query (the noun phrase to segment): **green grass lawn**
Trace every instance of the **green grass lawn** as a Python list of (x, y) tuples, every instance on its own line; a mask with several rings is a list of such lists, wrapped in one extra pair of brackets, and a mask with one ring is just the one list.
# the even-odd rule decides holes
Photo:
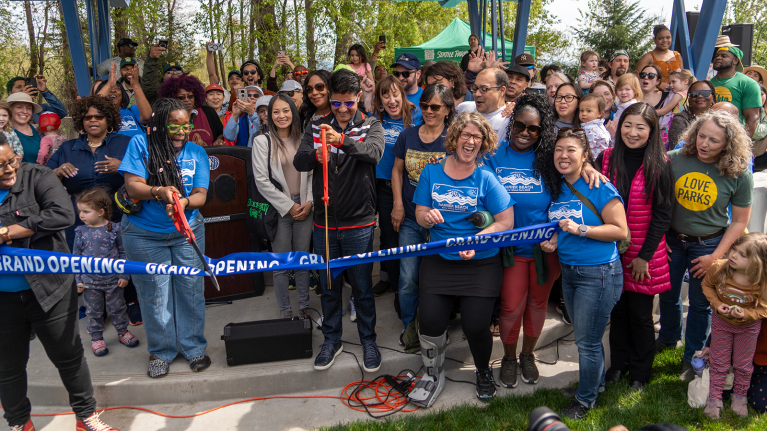
[[(737, 430), (762, 431), (767, 430), (767, 415), (760, 416), (751, 410), (748, 418), (740, 418), (729, 409), (729, 401), (725, 401), (725, 408), (720, 420), (714, 422), (703, 414), (703, 409), (691, 409), (687, 403), (687, 383), (678, 380), (683, 349), (661, 353), (655, 358), (653, 378), (642, 392), (631, 391), (626, 380), (608, 385), (605, 392), (599, 396), (596, 408), (591, 411), (588, 418), (583, 420), (564, 420), (572, 430), (606, 430), (615, 425), (622, 424), (631, 430), (636, 430), (647, 424), (667, 422), (683, 426), (691, 430)], [(545, 405), (558, 412), (569, 405), (570, 400), (561, 395), (559, 390), (541, 389), (531, 394), (520, 396), (509, 395), (497, 397), (486, 406), (480, 407), (465, 405), (433, 412), (427, 415), (401, 415), (396, 419), (369, 420), (323, 429), (336, 431), (378, 430), (526, 430), (530, 411), (539, 406)], [(501, 388), (499, 394), (508, 392)]]

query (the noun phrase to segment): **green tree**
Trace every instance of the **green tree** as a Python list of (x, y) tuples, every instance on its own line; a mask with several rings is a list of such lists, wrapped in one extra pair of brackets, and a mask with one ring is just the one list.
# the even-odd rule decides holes
[(767, 65), (767, 0), (731, 0), (728, 5), (728, 10), (724, 22), (725, 25), (736, 23), (753, 23), (754, 27), (752, 50), (752, 62), (761, 65)]
[(640, 57), (652, 48), (652, 28), (659, 21), (659, 17), (650, 15), (637, 2), (631, 3), (627, 0), (589, 0), (586, 11), (580, 10), (579, 26), (575, 28), (576, 37), (584, 49), (590, 49), (595, 51), (603, 58), (608, 58), (615, 51), (621, 49), (628, 51), (631, 59), (631, 70), (635, 67), (636, 63)]

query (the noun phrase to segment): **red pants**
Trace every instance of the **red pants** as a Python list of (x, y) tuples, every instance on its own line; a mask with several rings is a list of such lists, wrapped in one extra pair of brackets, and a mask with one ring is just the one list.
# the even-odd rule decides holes
[(501, 303), (500, 328), (501, 340), (506, 344), (513, 344), (518, 342), (520, 327), (524, 318), (524, 334), (531, 337), (539, 337), (542, 331), (545, 320), (549, 295), (554, 282), (562, 274), (557, 252), (546, 255), (549, 270), (548, 281), (543, 285), (538, 285), (534, 257), (514, 256), (515, 267), (504, 267), (504, 273), (501, 294)]
[(710, 381), (709, 398), (716, 399), (722, 399), (722, 390), (730, 364), (734, 370), (734, 377), (733, 394), (740, 396), (746, 396), (749, 388), (753, 371), (753, 360), (761, 327), (761, 321), (757, 321), (741, 326), (734, 326), (719, 317), (714, 310), (712, 314), (711, 333), (711, 344), (709, 357), (710, 363)]

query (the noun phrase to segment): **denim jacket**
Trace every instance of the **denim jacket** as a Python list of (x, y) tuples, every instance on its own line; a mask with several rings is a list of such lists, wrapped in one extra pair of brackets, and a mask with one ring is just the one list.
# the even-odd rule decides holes
[[(0, 206), (0, 223), (4, 226), (19, 225), (35, 232), (30, 238), (12, 240), (10, 246), (15, 247), (51, 251), (65, 253), (71, 253), (65, 239), (64, 230), (74, 223), (75, 216), (69, 196), (56, 175), (47, 167), (37, 164), (21, 162), (17, 172), (17, 180)], [(43, 310), (47, 312), (67, 293), (74, 288), (74, 274), (27, 274), (26, 278)]]

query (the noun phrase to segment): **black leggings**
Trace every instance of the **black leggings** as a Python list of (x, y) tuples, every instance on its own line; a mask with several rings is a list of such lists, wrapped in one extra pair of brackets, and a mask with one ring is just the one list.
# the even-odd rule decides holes
[(486, 297), (443, 295), (431, 294), (421, 292), (419, 300), (419, 325), (421, 334), (431, 337), (439, 337), (446, 331), (454, 302), (458, 299), (460, 308), (462, 329), (467, 338), (476, 368), (479, 370), (488, 369), (493, 346), (492, 336), (489, 327), (496, 297)]

